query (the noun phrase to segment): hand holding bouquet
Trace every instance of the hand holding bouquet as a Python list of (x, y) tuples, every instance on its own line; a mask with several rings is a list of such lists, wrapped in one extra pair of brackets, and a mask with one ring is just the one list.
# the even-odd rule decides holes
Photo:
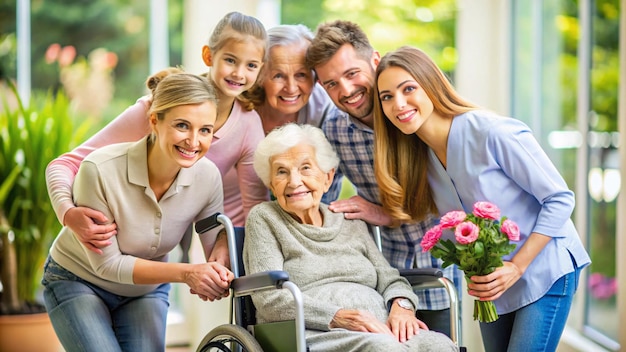
[[(520, 234), (518, 225), (505, 217), (500, 218), (500, 211), (494, 204), (487, 202), (475, 202), (472, 214), (467, 214), (462, 211), (451, 211), (442, 216), (439, 224), (427, 231), (421, 242), (423, 252), (430, 251), (433, 257), (442, 259), (444, 268), (453, 264), (457, 265), (464, 273), (467, 280), (474, 275), (481, 276), (491, 273), (498, 267), (503, 265), (502, 256), (509, 254), (517, 247), (509, 242), (510, 241), (519, 241)], [(496, 308), (492, 301), (485, 301), (475, 300), (474, 309), (474, 320), (478, 319), (481, 322), (492, 322), (498, 319)], [(455, 242), (448, 240), (441, 240), (443, 230), (450, 230), (454, 232)]]

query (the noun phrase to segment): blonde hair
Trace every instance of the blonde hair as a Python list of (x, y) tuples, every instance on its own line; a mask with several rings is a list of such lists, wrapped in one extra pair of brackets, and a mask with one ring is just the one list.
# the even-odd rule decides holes
[(147, 79), (146, 86), (152, 91), (152, 102), (148, 112), (150, 115), (155, 114), (159, 120), (163, 119), (165, 113), (172, 108), (183, 105), (200, 104), (207, 102), (212, 102), (217, 108), (217, 95), (213, 86), (205, 77), (187, 73), (178, 68), (168, 68), (154, 74)]
[[(249, 35), (264, 42), (265, 46), (263, 62), (267, 62), (267, 44), (268, 40), (267, 33), (264, 26), (257, 18), (234, 11), (227, 14), (217, 23), (209, 39), (208, 45), (212, 53), (214, 53), (220, 50), (228, 41), (237, 40), (241, 40), (242, 36)], [(240, 38), (233, 36), (233, 32), (229, 33), (229, 29), (233, 31), (240, 36)]]
[[(428, 146), (414, 134), (406, 135), (393, 125), (384, 114), (380, 100), (377, 85), (374, 86), (374, 124), (375, 148), (374, 167), (383, 206), (393, 218), (403, 221), (419, 221), (429, 214), (436, 214), (437, 210), (427, 178), (428, 157)], [(408, 72), (420, 86), (432, 102), (435, 112), (443, 116), (453, 117), (479, 107), (458, 94), (445, 75), (428, 55), (418, 48), (405, 46), (386, 54), (381, 60), (376, 71), (376, 82), (383, 71), (391, 67), (398, 67)]]

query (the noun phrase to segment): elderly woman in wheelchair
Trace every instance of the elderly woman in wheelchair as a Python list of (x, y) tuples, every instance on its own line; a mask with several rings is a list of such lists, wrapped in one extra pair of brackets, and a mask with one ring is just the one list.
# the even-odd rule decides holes
[[(331, 212), (319, 201), (330, 185), (339, 160), (332, 147), (320, 129), (309, 125), (288, 124), (270, 133), (259, 145), (255, 153), (254, 167), (258, 175), (274, 194), (276, 200), (259, 204), (251, 210), (246, 225), (246, 239), (244, 243), (243, 257), (247, 275), (270, 270), (283, 270), (289, 273), (290, 278), (302, 291), (307, 345), (311, 351), (457, 351), (456, 345), (445, 335), (428, 330), (427, 326), (415, 317), (417, 298), (408, 282), (390, 265), (379, 251), (371, 237), (365, 222), (358, 220), (347, 220), (340, 214)], [(256, 308), (257, 322), (273, 322), (294, 319), (295, 312), (292, 296), (285, 290), (272, 290), (251, 294)]]

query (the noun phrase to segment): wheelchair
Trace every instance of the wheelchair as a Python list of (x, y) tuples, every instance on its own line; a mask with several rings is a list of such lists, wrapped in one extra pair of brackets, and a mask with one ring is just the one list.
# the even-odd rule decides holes
[[(220, 225), (224, 226), (227, 236), (231, 269), (235, 278), (231, 283), (230, 310), (229, 324), (220, 325), (208, 332), (197, 347), (196, 352), (211, 352), (215, 351), (228, 352), (307, 352), (305, 334), (303, 300), (300, 289), (290, 280), (287, 271), (271, 271), (245, 275), (243, 268), (243, 260), (241, 254), (243, 250), (244, 228), (239, 227), (235, 228), (227, 216), (219, 213), (196, 222), (195, 231), (200, 234), (208, 231)], [(250, 296), (252, 293), (271, 289), (288, 289), (293, 296), (296, 310), (295, 320), (265, 324), (256, 324), (254, 307)], [(415, 289), (437, 288), (444, 287), (449, 294), (451, 304), (451, 340), (460, 346), (459, 302), (456, 289), (451, 281), (444, 277), (441, 269), (429, 268), (427, 269), (401, 269), (400, 274), (405, 277)], [(380, 251), (381, 248), (380, 228), (374, 228), (374, 238)]]

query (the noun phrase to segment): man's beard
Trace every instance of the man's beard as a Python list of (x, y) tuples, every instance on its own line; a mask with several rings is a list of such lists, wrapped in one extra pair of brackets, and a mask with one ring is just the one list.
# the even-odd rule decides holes
[(350, 108), (344, 104), (345, 101), (350, 99), (342, 99), (342, 104), (340, 105), (340, 109), (347, 113), (351, 116), (356, 118), (360, 120), (372, 114), (373, 106), (373, 102), (369, 93), (365, 90), (351, 95), (351, 97), (357, 94), (363, 94), (363, 97), (360, 99), (364, 99), (362, 105), (356, 108)]

